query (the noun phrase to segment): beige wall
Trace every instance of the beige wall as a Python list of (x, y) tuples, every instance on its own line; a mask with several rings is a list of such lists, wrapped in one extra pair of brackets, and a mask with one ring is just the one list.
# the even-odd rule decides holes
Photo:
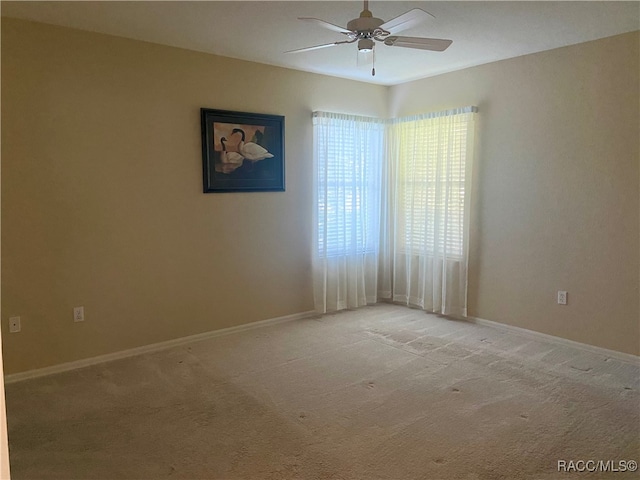
[[(309, 268), (312, 197), (310, 111), (318, 109), (376, 116), (401, 115), (472, 104), (480, 106), (479, 147), (475, 180), (469, 299), (471, 315), (625, 352), (639, 353), (639, 310), (640, 220), (638, 129), (638, 33), (631, 34), (491, 64), (389, 88), (283, 69), (146, 43), (9, 19), (2, 20), (2, 321), (6, 374), (93, 356), (229, 326), (306, 311), (313, 307)], [(286, 115), (286, 193), (202, 194), (199, 107)], [(24, 331), (9, 335), (6, 318), (20, 314)], [(85, 305), (86, 322), (72, 322), (72, 307)], [(558, 289), (569, 290), (569, 306), (554, 304)]]
[[(318, 109), (386, 116), (386, 88), (125, 39), (3, 18), (2, 29), (2, 320), (6, 374), (94, 356), (220, 328), (312, 310), (310, 276), (312, 156), (311, 110)], [(286, 193), (202, 194), (200, 107), (286, 115)], [(22, 333), (8, 334), (6, 318), (21, 315)], [(72, 322), (72, 307), (84, 305), (86, 322)]]
[[(639, 269), (640, 262), (639, 217), (639, 101), (639, 33), (633, 33), (522, 57), (392, 87), (390, 93), (390, 111), (393, 116), (474, 104), (480, 107), (469, 285), (470, 315), (624, 352), (640, 354)], [(569, 305), (556, 305), (556, 290), (569, 291)]]

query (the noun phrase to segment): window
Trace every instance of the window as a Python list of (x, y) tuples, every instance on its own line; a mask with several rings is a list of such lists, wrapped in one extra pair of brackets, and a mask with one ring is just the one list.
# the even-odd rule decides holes
[(450, 258), (462, 258), (464, 251), (465, 206), (468, 132), (469, 117), (463, 113), (457, 115), (438, 116), (401, 120), (390, 127), (398, 139), (396, 210), (395, 214), (398, 248), (404, 253), (432, 256), (436, 251)]
[(314, 143), (316, 210), (316, 248), (320, 257), (330, 257), (377, 252), (379, 240), (380, 190), (382, 160), (383, 156), (384, 122), (376, 119), (327, 113), (315, 113), (314, 118)]
[(469, 191), (472, 163), (475, 106), (462, 109), (393, 120), (383, 120), (319, 112), (314, 113), (314, 132), (315, 244), (313, 260), (314, 300), (317, 311), (324, 312), (356, 307), (376, 302), (378, 298), (387, 298), (438, 313), (466, 316), (469, 219)]

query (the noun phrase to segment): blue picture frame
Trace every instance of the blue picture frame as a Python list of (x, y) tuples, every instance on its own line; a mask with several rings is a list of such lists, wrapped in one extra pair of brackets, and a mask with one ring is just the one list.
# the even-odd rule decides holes
[(284, 116), (276, 115), (241, 112), (201, 108), (202, 157), (203, 163), (203, 181), (204, 193), (248, 192), (271, 191), (285, 191), (284, 148)]

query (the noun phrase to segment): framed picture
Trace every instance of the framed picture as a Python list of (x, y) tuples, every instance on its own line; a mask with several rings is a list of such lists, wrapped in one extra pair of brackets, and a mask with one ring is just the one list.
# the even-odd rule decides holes
[(231, 192), (285, 191), (284, 174), (284, 116), (217, 110), (201, 108), (201, 115), (203, 168), (204, 193)]

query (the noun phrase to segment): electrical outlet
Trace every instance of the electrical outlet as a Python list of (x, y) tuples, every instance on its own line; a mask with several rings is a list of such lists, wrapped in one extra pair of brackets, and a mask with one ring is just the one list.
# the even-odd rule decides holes
[(84, 309), (83, 305), (78, 307), (74, 307), (73, 312), (73, 316), (74, 322), (79, 322), (84, 321)]
[(567, 305), (567, 298), (568, 296), (567, 291), (558, 291), (557, 296), (557, 303), (560, 305)]
[(13, 317), (9, 317), (9, 332), (12, 333), (17, 333), (21, 331), (21, 317), (17, 316)]

